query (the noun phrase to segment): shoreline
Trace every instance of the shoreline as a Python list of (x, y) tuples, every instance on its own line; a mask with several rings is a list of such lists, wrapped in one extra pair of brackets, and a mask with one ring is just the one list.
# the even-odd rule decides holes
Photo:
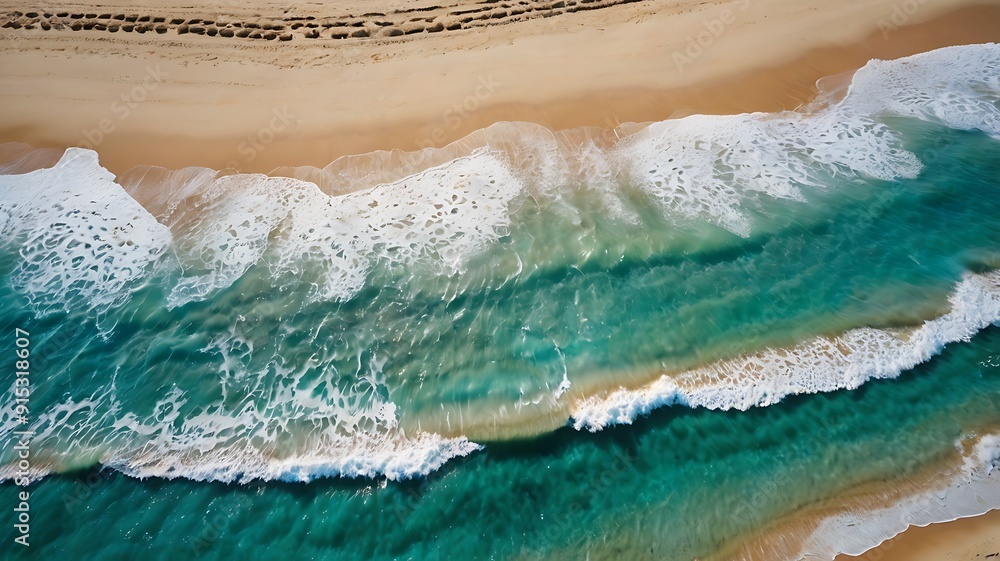
[[(395, 78), (408, 61), (395, 42), (375, 40), (351, 46), (345, 62), (281, 67), (280, 52), (218, 46), (207, 37), (192, 37), (189, 45), (170, 35), (83, 37), (84, 31), (67, 36), (29, 36), (23, 44), (38, 47), (29, 53), (9, 51), (10, 42), (0, 42), (5, 86), (0, 86), (0, 142), (25, 142), (37, 148), (93, 147), (100, 153), (102, 165), (118, 175), (143, 163), (173, 169), (194, 166), (268, 173), (280, 167), (325, 166), (343, 156), (398, 149), (439, 148), (499, 121), (527, 121), (555, 131), (594, 126), (611, 130), (622, 123), (656, 121), (695, 113), (721, 114), (792, 109), (815, 99), (818, 79), (856, 70), (872, 58), (896, 58), (951, 45), (1000, 41), (1000, 29), (990, 24), (1000, 18), (1000, 6), (958, 0), (920, 8), (896, 29), (886, 28), (894, 3), (879, 0), (864, 13), (808, 2), (782, 13), (777, 7), (737, 1), (701, 7), (681, 2), (684, 13), (657, 10), (663, 3), (634, 3), (550, 19), (459, 32), (454, 37), (428, 36), (402, 44), (418, 46), (411, 58), (427, 54), (424, 75)], [(684, 40), (662, 41), (642, 51), (643, 41), (673, 29), (679, 38), (703, 31), (713, 15), (726, 14), (732, 23), (699, 55), (684, 63)], [(564, 80), (542, 80), (581, 49), (584, 57), (595, 40), (609, 44), (600, 72), (569, 69)], [(780, 53), (760, 43), (779, 28), (806, 54)], [(296, 58), (335, 49), (292, 41)], [(153, 60), (136, 59), (129, 49), (155, 47)], [(865, 24), (818, 30), (861, 17)], [(54, 97), (55, 90), (75, 92), (71, 99)], [(616, 18), (600, 29), (579, 28)], [(554, 53), (532, 61), (533, 52)], [(58, 49), (78, 51), (72, 59)], [(261, 60), (236, 61), (241, 55)], [(116, 100), (135, 102), (132, 109)], [(354, 79), (337, 82), (335, 75)]]
[[(869, 481), (774, 520), (764, 529), (733, 541), (707, 560), (715, 561), (771, 561), (778, 559), (793, 561), (979, 561), (1000, 549), (1000, 511), (996, 507), (996, 500), (1000, 495), (1000, 480), (984, 461), (996, 436), (995, 427), (981, 427), (986, 433), (956, 444), (955, 452), (898, 477)], [(969, 540), (966, 547), (954, 547), (957, 536)]]
[(922, 526), (912, 526), (874, 548), (858, 556), (839, 555), (834, 561), (971, 561), (997, 557), (1000, 552), (1000, 510), (993, 510), (985, 514)]

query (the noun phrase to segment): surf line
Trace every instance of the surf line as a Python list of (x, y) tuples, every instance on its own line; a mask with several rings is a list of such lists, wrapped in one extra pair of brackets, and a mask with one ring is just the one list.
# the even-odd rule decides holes
[[(30, 380), (30, 348), (31, 344), (29, 331), (15, 327), (15, 357), (16, 379), (14, 389), (15, 404), (14, 409), (15, 419), (18, 425), (22, 427), (29, 425), (29, 403), (31, 391)], [(26, 489), (30, 482), (29, 472), (30, 466), (30, 445), (33, 434), (31, 430), (21, 430), (11, 432), (16, 443), (13, 448), (18, 457), (15, 484)], [(18, 504), (13, 508), (15, 522), (14, 527), (16, 531), (14, 542), (25, 547), (29, 547), (30, 529), (30, 492), (22, 488), (17, 495)]]

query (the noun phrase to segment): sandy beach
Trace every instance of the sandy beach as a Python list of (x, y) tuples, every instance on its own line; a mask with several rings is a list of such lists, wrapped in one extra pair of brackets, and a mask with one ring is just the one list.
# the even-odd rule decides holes
[(653, 121), (691, 113), (732, 113), (793, 108), (815, 96), (817, 79), (855, 69), (873, 57), (894, 58), (949, 45), (999, 40), (997, 3), (948, 0), (908, 5), (888, 0), (858, 3), (755, 1), (538, 2), (429, 5), (383, 0), (338, 6), (329, 13), (313, 4), (240, 3), (233, 0), (198, 10), (175, 1), (151, 6), (118, 0), (95, 10), (82, 4), (61, 4), (48, 12), (24, 12), (10, 1), (0, 6), (0, 141), (20, 141), (39, 147), (98, 147), (103, 164), (118, 174), (136, 165), (232, 167), (245, 172), (267, 172), (279, 166), (324, 166), (339, 156), (381, 150), (439, 147), (497, 121), (529, 121), (556, 130), (586, 126), (613, 128), (620, 123)]

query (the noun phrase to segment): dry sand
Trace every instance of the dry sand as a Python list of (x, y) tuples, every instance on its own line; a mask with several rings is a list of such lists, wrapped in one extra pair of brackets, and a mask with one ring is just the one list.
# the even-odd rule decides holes
[(578, 0), (483, 2), (376, 0), (339, 2), (326, 8), (316, 3), (222, 0), (197, 8), (175, 0), (153, 3), (113, 0), (97, 8), (62, 2), (43, 5), (33, 14), (9, 0), (0, 0), (0, 60), (0, 141), (22, 141), (38, 147), (94, 146), (106, 166), (119, 173), (135, 165), (235, 167), (243, 171), (268, 171), (280, 165), (325, 165), (339, 156), (383, 149), (441, 146), (498, 120), (532, 121), (553, 129), (657, 120), (686, 113), (725, 113), (792, 108), (813, 97), (818, 78), (858, 68), (871, 57), (892, 58), (951, 44), (1000, 40), (1000, 3), (963, 0), (871, 0), (864, 2), (831, 2), (827, 0), (735, 0), (728, 2), (692, 0)]

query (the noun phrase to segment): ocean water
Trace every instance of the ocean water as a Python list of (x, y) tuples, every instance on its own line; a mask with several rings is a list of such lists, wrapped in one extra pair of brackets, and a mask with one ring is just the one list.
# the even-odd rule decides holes
[[(272, 177), (202, 169), (137, 168), (117, 178), (100, 166), (98, 153), (78, 148), (58, 154), (12, 145), (0, 149), (0, 309), (12, 365), (19, 348), (30, 349), (28, 412), (16, 410), (17, 368), (0, 373), (7, 397), (0, 404), (0, 505), (12, 505), (0, 535), (17, 558), (74, 558), (555, 559), (792, 559), (838, 552), (836, 528), (814, 532), (839, 505), (857, 515), (887, 507), (869, 546), (916, 519), (913, 499), (941, 519), (1000, 507), (1000, 278), (1000, 46), (976, 44), (866, 65), (843, 90), (823, 92), (815, 103), (796, 112), (679, 119), (609, 131), (582, 130), (556, 134), (528, 124), (499, 123), (443, 150), (366, 155), (317, 168), (281, 169)], [(14, 544), (17, 494), (30, 490), (30, 547)], [(766, 540), (786, 527), (786, 542), (812, 540), (808, 551)], [(23, 430), (32, 433), (27, 465), (15, 447)]]

